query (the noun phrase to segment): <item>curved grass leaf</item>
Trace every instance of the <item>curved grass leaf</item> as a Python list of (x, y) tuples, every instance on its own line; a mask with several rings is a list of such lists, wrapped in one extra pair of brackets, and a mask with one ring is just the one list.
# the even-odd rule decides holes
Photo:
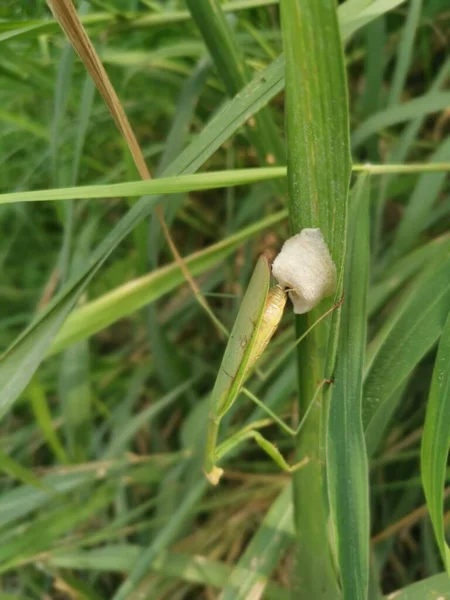
[[(184, 282), (184, 277), (175, 262), (156, 270), (136, 280), (128, 282), (112, 291), (80, 307), (71, 314), (55, 338), (49, 351), (50, 355), (56, 353), (69, 345), (96, 333), (111, 324), (161, 297)], [(280, 211), (203, 250), (197, 252), (184, 259), (194, 276), (204, 272), (218, 263), (231, 253), (239, 244), (260, 231), (277, 223), (286, 217), (286, 211)]]
[(366, 341), (366, 303), (369, 266), (370, 262), (369, 231), (369, 179), (364, 175), (358, 179), (352, 194), (344, 285), (345, 298), (341, 310), (339, 342), (331, 394), (327, 435), (327, 461), (328, 491), (336, 538), (337, 553), (343, 597), (355, 600), (366, 600), (369, 580), (369, 505), (368, 468), (361, 413), (363, 372)]
[(429, 262), (434, 262), (440, 253), (444, 252), (450, 248), (450, 234), (445, 234), (431, 240), (417, 249), (412, 251), (383, 270), (382, 277), (372, 284), (368, 301), (368, 312), (369, 316), (375, 314), (395, 292), (401, 288), (409, 279), (428, 266)]
[(434, 367), (432, 381), (427, 405), (426, 416), (421, 448), (421, 473), (424, 490), (434, 531), (443, 562), (450, 578), (450, 549), (445, 538), (445, 528), (443, 516), (444, 504), (444, 488), (450, 442), (450, 315), (446, 321), (440, 342)]
[[(392, 247), (389, 254), (396, 256), (402, 255), (416, 243), (427, 224), (427, 218), (430, 214), (443, 186), (447, 179), (448, 174), (444, 172), (442, 173), (425, 173), (421, 175), (414, 189), (396, 232)], [(429, 158), (429, 162), (450, 162), (450, 137), (442, 142), (434, 153)]]
[(339, 13), (341, 25), (341, 31), (343, 39), (347, 40), (359, 29), (391, 10), (402, 4), (405, 0), (348, 0), (339, 6)]
[(352, 145), (355, 149), (367, 140), (373, 134), (387, 127), (408, 121), (414, 119), (420, 118), (437, 111), (445, 110), (450, 104), (450, 93), (446, 92), (435, 92), (426, 94), (404, 103), (386, 109), (369, 117), (352, 135)]
[(447, 249), (437, 263), (430, 267), (422, 277), (408, 288), (407, 292), (382, 329), (370, 345), (371, 357), (365, 379), (363, 402), (363, 419), (366, 428), (379, 407), (387, 400), (409, 375), (419, 362), (433, 346), (441, 334), (450, 306), (450, 281), (448, 275), (450, 268), (450, 251)]

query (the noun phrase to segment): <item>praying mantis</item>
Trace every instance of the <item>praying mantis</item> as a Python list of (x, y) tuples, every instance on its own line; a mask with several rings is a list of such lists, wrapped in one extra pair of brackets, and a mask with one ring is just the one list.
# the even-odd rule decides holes
[[(294, 429), (287, 425), (244, 386), (245, 381), (275, 332), (282, 317), (288, 293), (294, 305), (294, 312), (303, 313), (311, 309), (324, 297), (333, 294), (336, 288), (336, 269), (319, 229), (305, 229), (300, 233), (287, 241), (274, 263), (273, 272), (279, 283), (270, 287), (271, 272), (267, 255), (261, 255), (256, 265), (231, 332), (211, 396), (205, 450), (204, 471), (207, 478), (214, 486), (218, 483), (224, 470), (216, 464), (236, 446), (245, 440), (253, 439), (282, 470), (291, 473), (305, 465), (305, 460), (290, 466), (276, 447), (257, 430), (274, 421), (289, 434), (295, 436), (299, 432), (324, 384), (333, 382), (325, 378), (318, 386), (314, 396), (298, 427)], [(234, 404), (241, 391), (268, 413), (271, 419), (253, 422), (221, 443), (217, 443), (221, 420)], [(314, 326), (342, 304), (342, 299), (322, 315), (294, 344), (300, 343)]]

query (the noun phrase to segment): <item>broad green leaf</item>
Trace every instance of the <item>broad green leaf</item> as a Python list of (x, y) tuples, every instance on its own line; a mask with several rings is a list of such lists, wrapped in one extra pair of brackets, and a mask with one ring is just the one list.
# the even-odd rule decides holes
[(447, 573), (450, 578), (450, 549), (445, 538), (445, 526), (443, 517), (444, 505), (444, 489), (450, 443), (450, 315), (446, 321), (440, 342), (434, 367), (432, 381), (427, 405), (425, 423), (421, 448), (421, 473), (424, 490), (435, 535)]
[(408, 379), (404, 379), (406, 380), (398, 387), (384, 404), (380, 406), (373, 416), (369, 424), (365, 430), (365, 438), (368, 458), (371, 458), (375, 453), (400, 403), (402, 399), (408, 383)]
[(331, 387), (327, 437), (327, 460), (328, 492), (336, 539), (337, 554), (343, 598), (366, 600), (369, 580), (369, 496), (367, 456), (361, 415), (363, 371), (366, 344), (368, 271), (370, 262), (369, 231), (369, 179), (363, 174), (356, 182), (351, 199), (346, 264), (344, 280), (344, 301), (341, 308), (339, 340), (334, 377)]

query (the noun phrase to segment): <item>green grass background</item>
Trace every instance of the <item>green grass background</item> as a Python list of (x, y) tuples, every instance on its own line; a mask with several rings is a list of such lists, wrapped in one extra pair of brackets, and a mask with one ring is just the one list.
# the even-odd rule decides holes
[[(228, 3), (134, 0), (77, 2), (77, 9), (122, 102), (155, 180), (143, 183), (101, 97), (43, 1), (24, 3), (9, 0), (0, 6), (0, 266), (0, 416), (0, 598), (155, 599), (312, 598), (295, 583), (310, 567), (295, 561), (302, 536), (299, 502), (316, 510), (321, 501), (301, 475), (292, 483), (252, 444), (245, 445), (227, 461), (223, 483), (212, 490), (204, 480), (201, 468), (208, 400), (226, 343), (191, 293), (171, 255), (153, 212), (161, 199), (172, 236), (216, 315), (230, 330), (258, 255), (265, 250), (273, 257), (289, 234), (289, 224), (308, 223), (287, 201), (286, 155), (301, 154), (288, 176), (298, 169), (303, 194), (317, 186), (321, 203), (333, 202), (332, 186), (351, 172), (347, 157), (326, 145), (349, 124), (353, 168), (344, 288), (348, 299), (343, 306), (335, 369), (337, 380), (325, 435), (331, 512), (339, 526), (334, 531), (322, 513), (322, 537), (316, 540), (346, 598), (378, 599), (397, 589), (403, 599), (450, 598), (448, 547), (445, 542), (450, 393), (448, 384), (450, 284), (449, 6), (447, 1), (346, 0), (337, 10), (348, 81), (338, 52), (322, 63), (313, 51), (286, 58), (286, 93), (283, 47), (302, 41), (297, 25), (320, 36), (322, 17), (335, 24), (329, 1), (320, 3), (324, 12), (294, 20), (294, 2), (284, 1), (287, 18), (282, 24), (277, 1), (237, 0)], [(266, 378), (255, 375), (248, 385), (277, 414), (295, 422), (303, 391), (317, 384), (306, 343), (301, 363), (293, 352)], [(301, 115), (306, 90), (311, 90), (318, 154), (329, 160), (309, 170), (289, 110)], [(297, 334), (288, 309), (280, 328), (261, 361), (262, 374)], [(263, 416), (243, 395), (226, 418), (224, 433)], [(294, 442), (273, 425), (264, 432), (292, 462), (302, 440)], [(370, 558), (358, 573), (345, 550), (359, 544), (358, 558), (369, 556), (368, 501), (370, 505)]]

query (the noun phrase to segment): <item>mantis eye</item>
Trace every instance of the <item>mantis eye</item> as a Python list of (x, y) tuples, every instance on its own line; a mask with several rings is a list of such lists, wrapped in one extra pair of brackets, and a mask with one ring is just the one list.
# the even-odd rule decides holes
[(324, 298), (334, 294), (336, 287), (336, 268), (326, 243), (319, 228), (306, 228), (296, 235), (288, 239), (275, 259), (272, 266), (272, 272), (275, 278), (282, 287), (286, 288), (293, 304), (295, 313), (302, 314), (311, 310)]

